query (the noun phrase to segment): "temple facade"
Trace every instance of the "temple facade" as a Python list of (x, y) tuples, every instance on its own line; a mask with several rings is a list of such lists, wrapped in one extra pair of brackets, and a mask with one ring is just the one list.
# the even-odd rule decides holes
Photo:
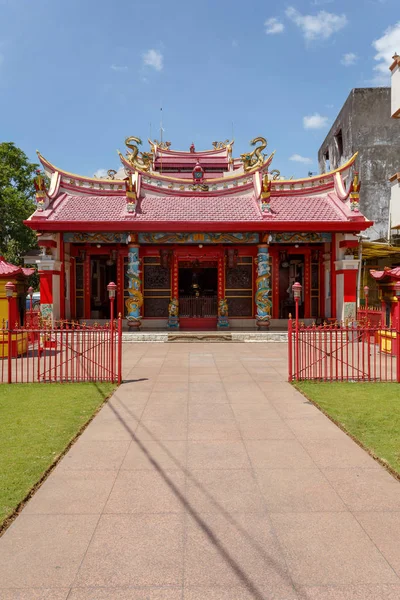
[(174, 151), (169, 142), (150, 141), (149, 151), (139, 152), (140, 138), (130, 137), (125, 140), (127, 154), (119, 153), (122, 166), (119, 172), (110, 170), (104, 179), (89, 178), (63, 171), (38, 154), (46, 176), (38, 174), (36, 184), (36, 212), (24, 223), (37, 232), (41, 254), (38, 260), (42, 314), (57, 319), (99, 321), (110, 317), (106, 285), (113, 280), (117, 285), (116, 306), (130, 328), (266, 328), (277, 325), (294, 312), (293, 282), (301, 283), (300, 317), (305, 320), (338, 319), (355, 316), (358, 262), (354, 255), (360, 232), (372, 225), (359, 211), (359, 179), (354, 169), (356, 155), (336, 170), (313, 177), (285, 180), (272, 165), (273, 154), (263, 154), (268, 142), (260, 136), (251, 141), (253, 149), (237, 158), (233, 158), (233, 142), (214, 142), (211, 150), (197, 151), (192, 143), (188, 151)]

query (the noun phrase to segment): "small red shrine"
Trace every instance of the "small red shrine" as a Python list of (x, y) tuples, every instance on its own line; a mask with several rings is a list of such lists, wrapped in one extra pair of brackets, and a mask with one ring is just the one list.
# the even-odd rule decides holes
[(344, 318), (356, 315), (356, 287), (358, 264), (352, 253), (358, 245), (357, 235), (372, 225), (359, 211), (359, 180), (354, 170), (355, 156), (335, 171), (301, 179), (284, 179), (272, 165), (273, 154), (263, 154), (268, 142), (260, 136), (252, 141), (253, 150), (233, 158), (233, 141), (214, 142), (212, 150), (198, 151), (193, 144), (187, 152), (173, 150), (169, 142), (150, 141), (149, 151), (139, 152), (140, 138), (130, 137), (126, 139), (127, 154), (120, 153), (122, 175), (110, 170), (104, 180), (72, 174), (57, 168), (39, 154), (39, 159), (50, 182), (47, 187), (39, 174), (36, 185), (37, 209), (25, 224), (37, 231), (42, 253), (38, 262), (39, 266), (42, 312), (57, 318), (97, 320), (109, 318), (106, 285), (111, 280), (117, 283), (117, 307), (131, 327), (209, 328), (269, 326), (276, 325), (295, 311), (291, 285), (296, 281), (302, 284), (300, 315), (303, 319)]

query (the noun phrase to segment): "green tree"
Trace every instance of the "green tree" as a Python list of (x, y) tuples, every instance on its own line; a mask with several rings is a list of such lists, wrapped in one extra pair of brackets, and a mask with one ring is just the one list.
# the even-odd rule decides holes
[(23, 151), (10, 142), (2, 142), (0, 146), (0, 252), (6, 259), (15, 264), (22, 264), (22, 257), (29, 250), (37, 246), (36, 233), (24, 225), (23, 220), (28, 218), (35, 210), (34, 193), (35, 193), (34, 182), (36, 172), (38, 165), (30, 162)]

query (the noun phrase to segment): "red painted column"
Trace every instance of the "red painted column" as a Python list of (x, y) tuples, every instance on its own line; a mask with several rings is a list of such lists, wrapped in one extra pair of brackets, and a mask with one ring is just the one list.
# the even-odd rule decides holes
[(225, 268), (224, 260), (224, 256), (225, 255), (221, 254), (218, 259), (218, 288), (217, 293), (218, 291), (218, 301), (225, 298), (225, 279), (224, 266)]
[(335, 264), (336, 258), (336, 234), (332, 233), (331, 250), (331, 270), (330, 274), (331, 280), (331, 318), (337, 319), (336, 293), (336, 268)]
[(86, 254), (84, 264), (84, 283), (85, 287), (84, 294), (84, 319), (90, 319), (91, 290), (90, 271), (90, 263), (91, 257), (87, 252)]
[(71, 320), (76, 319), (76, 296), (75, 273), (75, 257), (71, 257), (70, 260), (70, 316)]
[(344, 279), (344, 302), (350, 302), (354, 303), (357, 299), (357, 276), (358, 272), (354, 269), (350, 270), (344, 270), (342, 271)]
[(172, 279), (172, 298), (175, 298), (179, 300), (179, 283), (178, 281), (179, 277), (179, 273), (178, 258), (176, 252), (174, 252), (173, 257)]
[(305, 261), (304, 284), (304, 318), (310, 318), (311, 312), (311, 255), (310, 250), (305, 250)]
[(123, 256), (118, 249), (117, 262), (117, 282), (116, 280), (117, 288), (117, 313), (116, 318), (120, 313), (123, 318), (124, 316), (124, 308), (123, 304), (124, 300), (124, 279), (123, 260)]
[(320, 318), (325, 319), (325, 266), (324, 262), (321, 258), (322, 251), (320, 254), (319, 273), (319, 304)]
[(65, 252), (63, 234), (62, 232), (60, 235), (60, 275), (59, 279), (60, 291), (60, 320), (65, 319)]

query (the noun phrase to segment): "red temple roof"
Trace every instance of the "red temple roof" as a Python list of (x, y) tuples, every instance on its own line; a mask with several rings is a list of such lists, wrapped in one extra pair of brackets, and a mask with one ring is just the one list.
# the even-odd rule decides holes
[(385, 267), (383, 271), (377, 270), (370, 270), (370, 273), (373, 278), (377, 280), (381, 280), (386, 278), (389, 279), (396, 280), (400, 280), (400, 266), (392, 268)]
[(18, 275), (30, 276), (34, 273), (34, 269), (21, 267), (14, 265), (6, 261), (3, 256), (0, 256), (0, 278), (14, 277)]
[[(75, 196), (64, 193), (51, 203), (47, 210), (35, 213), (33, 218), (38, 220), (37, 227), (41, 229), (44, 221), (50, 225), (45, 229), (70, 229), (62, 225), (84, 223), (109, 222), (111, 227), (121, 223), (128, 228), (130, 223), (139, 230), (146, 224), (152, 224), (155, 229), (162, 223), (163, 228), (169, 223), (173, 228), (176, 224), (205, 223), (245, 223), (250, 227), (259, 224), (268, 229), (274, 224), (284, 229), (286, 223), (300, 222), (304, 228), (304, 223), (330, 223), (330, 230), (336, 225), (339, 231), (344, 224), (357, 222), (357, 226), (363, 228), (366, 219), (360, 215), (356, 216), (333, 194), (312, 197), (302, 196), (279, 196), (270, 198), (270, 211), (263, 214), (259, 204), (253, 196), (146, 196), (140, 200), (135, 213), (128, 213), (126, 209), (126, 198), (122, 196)], [(31, 220), (28, 224), (33, 225)]]

